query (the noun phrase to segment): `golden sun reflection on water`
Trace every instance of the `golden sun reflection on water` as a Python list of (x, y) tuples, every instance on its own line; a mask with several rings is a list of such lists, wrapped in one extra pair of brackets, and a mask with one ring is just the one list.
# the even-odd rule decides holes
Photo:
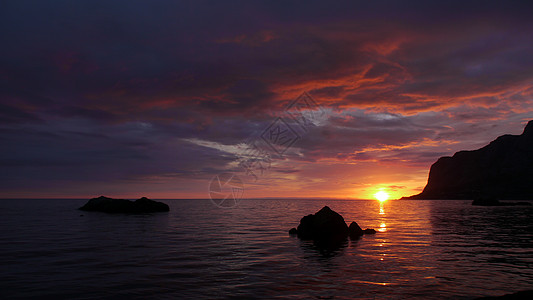
[(343, 214), (348, 223), (355, 219), (362, 228), (372, 228), (376, 230), (376, 235), (366, 235), (357, 242), (350, 241), (350, 246), (346, 252), (353, 256), (359, 263), (362, 256), (372, 269), (372, 277), (355, 275), (349, 279), (369, 281), (364, 283), (366, 289), (370, 289), (369, 286), (381, 285), (386, 286), (390, 285), (395, 287), (404, 286), (407, 281), (399, 275), (399, 270), (407, 272), (413, 276), (407, 280), (421, 280), (421, 277), (432, 277), (422, 280), (427, 281), (431, 284), (435, 281), (435, 260), (433, 254), (425, 252), (431, 248), (431, 221), (430, 209), (433, 202), (405, 201), (394, 200), (380, 201), (374, 200), (370, 201), (358, 201), (346, 203), (345, 207), (339, 206), (344, 209)]
[(380, 232), (385, 232), (387, 228), (386, 227), (385, 219), (384, 218), (385, 216), (384, 201), (380, 201), (379, 211), (379, 215), (382, 217), (380, 227), (378, 230)]

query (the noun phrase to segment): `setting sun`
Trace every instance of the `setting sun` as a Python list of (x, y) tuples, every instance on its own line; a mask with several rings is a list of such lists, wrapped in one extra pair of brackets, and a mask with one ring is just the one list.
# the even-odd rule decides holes
[(389, 194), (387, 192), (380, 190), (374, 194), (374, 197), (378, 200), (382, 202), (388, 200), (389, 198)]

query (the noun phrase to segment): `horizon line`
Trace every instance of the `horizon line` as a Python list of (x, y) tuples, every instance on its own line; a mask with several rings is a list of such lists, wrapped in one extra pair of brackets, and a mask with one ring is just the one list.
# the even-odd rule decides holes
[[(362, 201), (360, 200), (369, 201), (379, 201), (376, 199), (352, 198), (326, 197), (254, 197), (250, 198), (243, 198), (238, 201), (249, 200), (333, 200), (356, 201)], [(76, 197), (44, 197), (40, 198), (24, 197), (6, 197), (4, 198), (0, 198), (0, 202), (2, 200), (89, 200), (97, 197), (88, 198)], [(146, 197), (153, 200), (212, 200), (207, 198), (152, 198)], [(399, 198), (400, 199), (388, 199), (387, 201), (403, 200)], [(128, 198), (122, 197), (118, 197), (114, 199), (126, 199)], [(113, 198), (112, 196), (107, 198)]]

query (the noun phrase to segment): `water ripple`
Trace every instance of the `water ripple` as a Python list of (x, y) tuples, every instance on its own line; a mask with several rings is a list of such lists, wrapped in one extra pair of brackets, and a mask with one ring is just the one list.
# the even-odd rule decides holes
[[(209, 299), (231, 298), (296, 299), (306, 298), (329, 299), (412, 299), (470, 298), (486, 295), (497, 295), (530, 288), (533, 277), (533, 226), (530, 221), (533, 208), (493, 207), (472, 207), (468, 201), (390, 201), (382, 203), (372, 201), (262, 200), (245, 200), (235, 209), (218, 209), (206, 200), (169, 200), (170, 213), (132, 216), (80, 212), (74, 209), (85, 201), (71, 200), (5, 200), (0, 202), (1, 219), (0, 280), (4, 297), (15, 298), (45, 297), (90, 299), (95, 298), (180, 298)], [(378, 233), (328, 249), (289, 236), (286, 230), (296, 226), (303, 215), (316, 212), (326, 204), (343, 215), (347, 222), (357, 221), (362, 228), (378, 228)]]

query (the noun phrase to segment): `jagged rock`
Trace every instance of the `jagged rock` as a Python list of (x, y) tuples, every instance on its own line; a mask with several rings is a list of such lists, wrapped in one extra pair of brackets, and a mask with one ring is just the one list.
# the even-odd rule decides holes
[(297, 234), (298, 237), (305, 240), (311, 240), (328, 243), (334, 243), (345, 240), (349, 237), (352, 239), (356, 239), (360, 237), (365, 233), (356, 222), (352, 222), (348, 228), (343, 217), (326, 206), (316, 213), (305, 216), (300, 220), (300, 223), (297, 229), (293, 228), (289, 230), (289, 234)]
[(488, 145), (478, 150), (457, 152), (451, 157), (441, 157), (431, 167), (427, 185), (420, 194), (402, 198), (406, 199), (475, 199), (479, 197), (501, 199), (533, 199), (533, 150), (533, 121), (529, 121), (521, 135), (502, 135)]
[(327, 240), (336, 241), (344, 239), (348, 236), (348, 228), (342, 216), (332, 210), (327, 206), (326, 206), (316, 213), (305, 216), (301, 219), (300, 223), (297, 229), (298, 238), (305, 239), (320, 240), (325, 241)]
[(135, 201), (133, 201), (122, 199), (116, 199), (110, 198), (103, 196), (99, 196), (101, 197), (91, 199), (83, 206), (78, 209), (85, 211), (96, 211), (110, 213), (142, 213), (165, 212), (169, 212), (169, 206), (164, 203), (151, 200), (145, 197), (143, 197)]
[(376, 230), (368, 228), (363, 231), (365, 235), (366, 234), (376, 234)]
[(357, 239), (363, 235), (364, 233), (364, 232), (356, 222), (352, 222), (349, 227), (349, 233), (350, 239)]

